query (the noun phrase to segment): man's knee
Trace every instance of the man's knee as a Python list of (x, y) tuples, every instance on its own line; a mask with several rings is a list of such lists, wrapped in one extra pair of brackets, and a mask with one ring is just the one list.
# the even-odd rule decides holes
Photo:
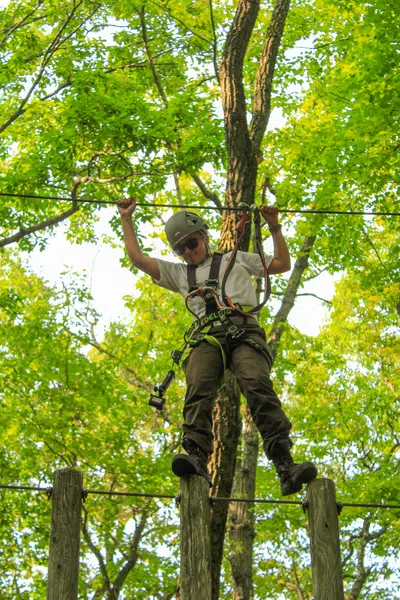
[(202, 349), (200, 347), (193, 350), (190, 354), (184, 367), (186, 382), (187, 387), (195, 385), (208, 387), (215, 381), (215, 385), (218, 389), (218, 383), (223, 373), (223, 366), (222, 359), (217, 351), (215, 352), (195, 352)]
[(217, 381), (213, 378), (208, 377), (203, 379), (199, 378), (195, 378), (191, 381), (187, 381), (185, 399), (185, 403), (196, 400), (208, 400), (213, 401), (216, 396), (217, 396), (219, 387)]
[(267, 374), (259, 372), (250, 373), (248, 377), (242, 378), (241, 382), (242, 393), (248, 400), (267, 397), (270, 398), (277, 398), (276, 394), (273, 388), (272, 382)]

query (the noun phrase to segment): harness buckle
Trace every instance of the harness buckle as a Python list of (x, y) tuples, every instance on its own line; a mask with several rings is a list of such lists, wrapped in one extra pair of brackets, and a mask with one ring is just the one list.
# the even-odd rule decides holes
[(176, 350), (171, 351), (170, 355), (172, 359), (175, 364), (179, 365), (180, 362), (184, 352), (180, 350), (174, 349)]
[(244, 333), (245, 335), (245, 329), (240, 329), (236, 327), (236, 326), (232, 324), (227, 329), (227, 333), (233, 338), (231, 339), (236, 339), (240, 338)]
[(204, 293), (203, 298), (206, 304), (211, 301), (214, 301), (215, 303), (214, 291), (212, 288), (206, 287), (208, 288), (204, 288)]
[(199, 333), (199, 334), (192, 338), (188, 343), (189, 345), (192, 349), (200, 345), (200, 344), (203, 340), (206, 334), (204, 333)]
[(216, 290), (218, 283), (218, 279), (207, 279), (205, 282), (206, 286), (208, 287), (215, 288)]

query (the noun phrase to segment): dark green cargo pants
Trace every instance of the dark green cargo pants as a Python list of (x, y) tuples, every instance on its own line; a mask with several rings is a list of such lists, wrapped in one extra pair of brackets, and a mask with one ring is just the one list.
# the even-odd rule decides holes
[[(289, 435), (291, 424), (281, 407), (281, 403), (273, 389), (268, 363), (262, 353), (240, 339), (229, 339), (227, 344), (224, 328), (215, 326), (209, 333), (221, 343), (228, 358), (227, 365), (235, 376), (242, 394), (246, 398), (253, 420), (261, 435), (266, 455), (270, 458), (279, 451), (280, 446), (290, 447)], [(224, 363), (220, 349), (204, 340), (192, 350), (183, 366), (186, 378), (187, 389), (183, 414), (184, 418), (183, 432), (185, 437), (195, 441), (206, 452), (210, 454), (213, 450), (212, 417), (213, 406), (224, 373)], [(257, 325), (245, 325), (246, 335), (267, 349), (264, 330)]]

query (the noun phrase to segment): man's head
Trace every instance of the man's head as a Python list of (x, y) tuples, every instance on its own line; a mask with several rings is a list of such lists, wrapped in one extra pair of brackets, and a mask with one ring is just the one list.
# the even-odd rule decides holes
[(172, 216), (166, 224), (165, 231), (169, 242), (175, 254), (183, 257), (186, 262), (190, 264), (200, 264), (209, 254), (207, 230), (208, 226), (200, 216), (189, 211), (180, 211)]

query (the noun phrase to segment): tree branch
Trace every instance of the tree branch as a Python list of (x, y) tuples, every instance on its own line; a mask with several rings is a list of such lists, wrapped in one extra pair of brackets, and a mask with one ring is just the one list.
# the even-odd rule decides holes
[(122, 181), (132, 176), (134, 173), (128, 162), (131, 172), (127, 175), (115, 177), (104, 178), (88, 176), (78, 177), (74, 183), (71, 194), (72, 206), (69, 210), (64, 212), (59, 215), (49, 218), (37, 224), (20, 231), (12, 236), (0, 240), (0, 248), (12, 244), (29, 235), (36, 232), (55, 225), (65, 220), (80, 209), (79, 205), (76, 199), (78, 187), (82, 184), (89, 182), (102, 184), (105, 183), (110, 183), (114, 181)]
[(33, 226), (21, 230), (17, 233), (13, 235), (6, 238), (0, 239), (0, 248), (11, 244), (19, 241), (23, 238), (31, 234), (49, 227), (51, 227), (67, 219), (73, 214), (79, 210), (79, 205), (73, 201), (72, 204), (72, 208), (54, 217), (49, 218)]
[(139, 523), (136, 527), (133, 537), (130, 544), (130, 550), (128, 558), (126, 562), (119, 572), (113, 584), (111, 592), (114, 594), (109, 598), (118, 598), (121, 589), (126, 579), (126, 578), (135, 566), (138, 558), (139, 543), (140, 543), (144, 528), (147, 522), (150, 500), (146, 508), (142, 511)]
[(107, 568), (102, 555), (100, 551), (93, 542), (87, 529), (88, 512), (85, 506), (83, 504), (82, 508), (84, 513), (84, 517), (82, 525), (82, 530), (84, 538), (89, 548), (94, 555), (97, 559), (99, 566), (100, 571), (103, 579), (103, 584), (108, 593), (111, 589), (110, 579), (107, 570)]
[(192, 177), (202, 193), (204, 197), (212, 201), (218, 208), (222, 209), (222, 204), (219, 199), (217, 195), (209, 190), (201, 179), (197, 174), (193, 174)]
[(297, 571), (297, 569), (296, 565), (293, 561), (293, 565), (292, 570), (294, 574), (296, 584), (295, 585), (295, 590), (298, 597), (298, 600), (305, 600), (304, 592), (301, 588), (301, 587)]
[(64, 38), (62, 38), (62, 34), (69, 24), (78, 8), (83, 4), (83, 0), (81, 1), (75, 5), (65, 21), (62, 25), (44, 53), (38, 72), (31, 86), (15, 112), (0, 125), (0, 134), (6, 129), (19, 117), (25, 112), (25, 106), (42, 79), (47, 66), (53, 55), (58, 51), (62, 44), (75, 34), (97, 11), (101, 7), (98, 5), (90, 15), (86, 18)]
[(268, 29), (260, 60), (256, 78), (253, 108), (253, 114), (249, 129), (254, 151), (257, 152), (260, 148), (263, 136), (268, 124), (271, 112), (271, 105), (272, 83), (278, 52), (282, 37), (290, 4), (290, 0), (276, 0), (276, 2)]
[[(259, 1), (239, 0), (238, 7), (227, 38), (220, 66), (221, 92), (224, 111), (225, 129), (227, 143), (228, 157), (238, 157), (244, 148), (249, 148), (250, 142), (246, 116), (246, 103), (243, 82), (243, 64), (248, 45), (257, 17), (259, 9)], [(237, 146), (238, 137), (242, 142)]]
[(301, 283), (302, 276), (308, 265), (309, 257), (316, 239), (316, 235), (306, 237), (301, 248), (292, 273), (289, 279), (282, 303), (280, 308), (275, 316), (273, 326), (270, 332), (268, 342), (268, 346), (274, 362), (275, 360), (280, 339), (282, 335), (285, 323), (290, 312), (294, 305), (297, 292)]
[(149, 0), (152, 4), (168, 14), (171, 18), (172, 19), (177, 22), (193, 35), (204, 41), (209, 44), (212, 42), (208, 39), (195, 32), (191, 29), (180, 19), (172, 14), (171, 10), (159, 4), (153, 0)]
[(168, 102), (162, 86), (161, 81), (158, 75), (148, 43), (147, 28), (145, 18), (145, 11), (144, 6), (138, 12), (140, 20), (142, 32), (142, 37), (147, 58), (153, 77), (159, 93), (165, 105), (167, 106)]
[(327, 267), (325, 267), (321, 269), (314, 274), (304, 278), (304, 282), (306, 282), (311, 281), (311, 280), (316, 278), (327, 270)]
[(377, 531), (369, 533), (371, 516), (367, 516), (363, 521), (363, 524), (359, 532), (350, 536), (347, 544), (349, 548), (349, 552), (342, 562), (343, 567), (354, 554), (354, 547), (353, 542), (359, 539), (359, 544), (357, 550), (357, 567), (355, 580), (350, 591), (346, 596), (346, 600), (358, 600), (365, 584), (372, 571), (372, 567), (365, 567), (365, 556), (368, 544), (375, 540), (379, 539), (387, 530), (387, 527), (383, 527)]
[(89, 176), (85, 176), (80, 178), (80, 183), (86, 183), (88, 182), (102, 184), (111, 183), (117, 181), (123, 181), (127, 179), (133, 175), (134, 174), (140, 174), (136, 172), (134, 172), (131, 168), (131, 172), (129, 174), (120, 176), (116, 176), (105, 178)]
[(365, 558), (365, 553), (366, 547), (368, 543), (369, 523), (369, 517), (364, 520), (362, 530), (360, 537), (360, 544), (357, 551), (357, 575), (355, 583), (354, 583), (350, 592), (348, 595), (348, 600), (357, 600), (359, 597), (363, 587), (371, 572), (371, 568), (365, 568), (364, 562)]
[[(72, 84), (72, 80), (70, 76), (69, 76), (67, 80), (59, 85), (53, 92), (49, 92), (48, 94), (44, 96), (39, 99), (41, 101), (45, 101), (55, 96), (63, 89), (70, 86)], [(21, 115), (23, 111), (24, 113), (26, 109), (23, 109), (21, 113)]]
[[(276, 198), (277, 194), (275, 189), (272, 185), (269, 176), (266, 176), (263, 183), (262, 188), (261, 203), (265, 205), (266, 193), (268, 191)], [(261, 160), (262, 158), (262, 153), (260, 152)]]
[(6, 35), (0, 43), (0, 48), (4, 45), (10, 35), (19, 29), (39, 20), (46, 18), (47, 15), (38, 16), (33, 19), (28, 23), (28, 19), (42, 6), (44, 0), (39, 0), (37, 6), (29, 13), (18, 22), (11, 26), (6, 28), (1, 32)]
[(212, 0), (209, 0), (210, 15), (210, 19), (212, 27), (213, 35), (213, 40), (212, 44), (213, 50), (213, 62), (215, 75), (218, 82), (218, 84), (220, 84), (220, 80), (218, 67), (217, 44), (217, 40), (215, 26), (213, 11), (213, 7)]
[[(121, 371), (125, 378), (130, 384), (138, 387), (143, 388), (152, 393), (154, 386), (144, 381), (137, 379), (138, 375), (132, 368), (122, 363)], [(97, 341), (94, 335), (94, 331), (92, 326), (91, 330), (92, 338), (85, 341), (98, 350), (98, 351), (119, 363), (121, 365), (122, 361), (114, 354), (108, 350)], [(134, 379), (127, 377), (126, 372), (134, 376)]]
[(175, 187), (179, 204), (182, 204), (183, 202), (182, 194), (179, 179), (179, 175), (176, 173), (173, 174)]
[[(297, 293), (295, 297), (308, 296), (314, 297), (319, 300), (330, 305), (332, 305), (332, 303), (331, 301), (318, 296), (318, 295), (311, 293), (307, 293), (303, 292), (305, 293)], [(283, 296), (286, 294), (283, 292), (275, 292), (270, 295), (279, 296)]]

